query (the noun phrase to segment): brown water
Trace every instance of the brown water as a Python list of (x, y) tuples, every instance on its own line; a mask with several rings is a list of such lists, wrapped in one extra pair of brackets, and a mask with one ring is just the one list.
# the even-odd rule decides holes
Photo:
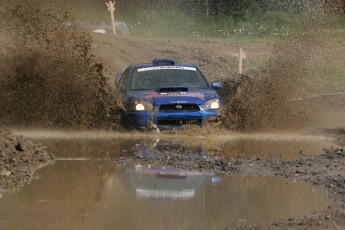
[(337, 147), (332, 139), (320, 136), (291, 135), (291, 134), (280, 135), (270, 134), (242, 135), (238, 134), (219, 136), (211, 138), (184, 136), (165, 136), (132, 134), (128, 133), (121, 134), (103, 133), (62, 133), (56, 132), (52, 133), (36, 132), (31, 133), (23, 132), (18, 132), (36, 143), (41, 143), (50, 149), (58, 158), (66, 160), (69, 158), (79, 158), (79, 160), (88, 159), (102, 159), (114, 156), (137, 154), (144, 154), (148, 155), (162, 151), (169, 151), (216, 155), (224, 157), (269, 157), (273, 155), (285, 159), (297, 159), (301, 152), (308, 155), (317, 155), (321, 153), (324, 148)]
[[(308, 214), (314, 210), (321, 210), (332, 204), (325, 192), (305, 184), (296, 183), (275, 177), (247, 177), (235, 176), (219, 177), (210, 173), (203, 173), (170, 169), (135, 166), (119, 166), (107, 159), (112, 156), (130, 155), (136, 152), (148, 154), (152, 151), (170, 151), (193, 152), (199, 154), (208, 154), (202, 144), (189, 144), (178, 141), (159, 140), (155, 138), (133, 139), (108, 138), (64, 139), (45, 139), (41, 140), (59, 159), (54, 165), (40, 171), (41, 178), (27, 186), (23, 190), (0, 198), (0, 229), (119, 229), (222, 229), (267, 222), (280, 218), (300, 217)], [(231, 140), (217, 151), (234, 156), (243, 152), (272, 151), (279, 146), (259, 141), (254, 142), (242, 140), (238, 142)], [(289, 152), (298, 151), (302, 148), (320, 152), (317, 145), (311, 148), (312, 143), (302, 141), (296, 144), (292, 142), (281, 145)]]

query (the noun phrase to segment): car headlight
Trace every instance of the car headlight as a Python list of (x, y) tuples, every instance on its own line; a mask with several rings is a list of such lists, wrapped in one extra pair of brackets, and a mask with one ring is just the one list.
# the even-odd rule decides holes
[(145, 106), (142, 104), (140, 103), (136, 105), (135, 108), (136, 111), (144, 111), (145, 110)]
[(203, 103), (203, 108), (206, 110), (217, 110), (221, 109), (221, 103), (219, 99), (213, 99), (208, 101), (207, 101)]
[(151, 103), (144, 101), (134, 101), (134, 111), (152, 111), (153, 109), (153, 105)]

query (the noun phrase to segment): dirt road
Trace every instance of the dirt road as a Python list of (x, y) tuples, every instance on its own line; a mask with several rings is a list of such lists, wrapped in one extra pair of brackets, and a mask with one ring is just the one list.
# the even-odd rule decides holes
[(240, 48), (244, 48), (250, 58), (255, 60), (259, 58), (262, 60), (267, 59), (271, 53), (272, 46), (263, 44), (251, 44), (247, 42), (241, 43), (234, 43), (201, 41), (177, 40), (124, 37), (119, 36), (115, 37), (111, 35), (103, 34), (93, 34), (93, 48), (96, 55), (102, 58), (106, 68), (108, 77), (114, 77), (115, 73), (124, 71), (130, 64), (147, 62), (151, 62), (154, 58), (165, 57), (171, 57), (176, 59), (180, 62), (189, 62), (198, 65), (206, 75), (210, 81), (230, 79), (238, 77), (238, 64), (235, 56), (239, 51)]

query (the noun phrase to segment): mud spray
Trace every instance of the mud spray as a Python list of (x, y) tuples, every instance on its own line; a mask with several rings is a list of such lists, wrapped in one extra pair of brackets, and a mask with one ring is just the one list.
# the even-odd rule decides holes
[(314, 51), (322, 41), (323, 37), (323, 27), (330, 18), (330, 12), (325, 1), (319, 0), (307, 1), (302, 1), (291, 10), (301, 13), (301, 23), (294, 33), (290, 34), (288, 38), (283, 42), (275, 45), (273, 54), (266, 67), (260, 71), (241, 76), (238, 80), (233, 80), (225, 81), (225, 90), (221, 93), (225, 101), (226, 107), (223, 114), (223, 123), (224, 127), (235, 130), (285, 130), (310, 127), (315, 124), (318, 115), (316, 109), (308, 105), (304, 102), (298, 99), (311, 93), (308, 86), (309, 82), (305, 77), (308, 73), (307, 64), (314, 53)]
[[(13, 3), (3, 12), (0, 36), (1, 41), (0, 80), (0, 122), (7, 125), (48, 126), (83, 128), (119, 128), (123, 111), (114, 97), (107, 79), (103, 73), (103, 64), (91, 54), (92, 39), (88, 32), (78, 27), (68, 12), (59, 7), (52, 8), (42, 7), (40, 0), (25, 2)], [(322, 28), (328, 19), (329, 14), (324, 0), (305, 0), (293, 5), (292, 10), (302, 15), (300, 26), (285, 41), (276, 45), (272, 57), (267, 66), (260, 70), (234, 80), (225, 81), (224, 91), (220, 92), (225, 102), (221, 127), (234, 130), (285, 129), (312, 125), (315, 117), (315, 111), (296, 99), (308, 93), (308, 84), (304, 77), (308, 71), (306, 65), (314, 50), (322, 40)]]
[(8, 5), (5, 11), (1, 14), (3, 25), (0, 33), (1, 41), (0, 82), (1, 86), (0, 97), (0, 120), (2, 124), (47, 127), (60, 127), (97, 128), (118, 127), (122, 111), (111, 91), (106, 78), (103, 74), (103, 65), (90, 53), (92, 41), (88, 33), (74, 24), (74, 20), (68, 12), (59, 7), (47, 9), (43, 7), (40, 0), (22, 1)]

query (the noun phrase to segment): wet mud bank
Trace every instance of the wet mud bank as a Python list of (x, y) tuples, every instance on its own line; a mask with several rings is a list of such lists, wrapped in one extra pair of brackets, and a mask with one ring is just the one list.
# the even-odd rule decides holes
[(21, 137), (14, 136), (10, 131), (4, 129), (0, 129), (0, 195), (7, 190), (16, 189), (28, 183), (32, 180), (37, 177), (36, 171), (41, 168), (49, 165), (53, 163), (55, 159), (53, 155), (46, 152), (44, 147), (33, 143), (28, 141), (24, 141)]
[[(113, 161), (122, 165), (137, 165), (153, 167), (158, 166), (170, 168), (175, 168), (191, 170), (197, 170), (203, 172), (213, 172), (217, 174), (227, 175), (258, 176), (276, 176), (283, 177), (289, 180), (303, 182), (310, 184), (317, 187), (323, 187), (327, 189), (330, 197), (336, 201), (337, 205), (330, 207), (326, 210), (315, 212), (302, 218), (283, 220), (278, 220), (264, 225), (260, 225), (241, 228), (242, 229), (304, 229), (309, 228), (332, 229), (342, 229), (345, 224), (345, 152), (343, 148), (331, 148), (323, 150), (319, 155), (313, 156), (306, 155), (302, 150), (299, 154), (301, 156), (296, 160), (282, 160), (279, 154), (267, 154), (266, 157), (236, 158), (229, 158), (210, 156), (202, 154), (194, 154), (190, 152), (176, 151), (167, 150), (154, 153), (149, 156), (139, 153), (132, 157), (116, 157), (112, 158)], [(334, 131), (330, 131), (334, 137), (342, 138), (341, 133)]]

